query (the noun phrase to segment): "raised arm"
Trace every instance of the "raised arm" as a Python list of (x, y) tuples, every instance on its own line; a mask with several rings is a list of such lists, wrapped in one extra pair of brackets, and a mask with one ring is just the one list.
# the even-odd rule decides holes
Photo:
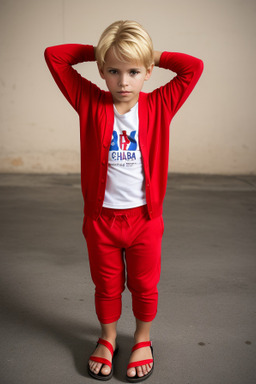
[(70, 103), (74, 107), (76, 111), (79, 111), (80, 101), (81, 101), (82, 91), (89, 93), (92, 83), (82, 77), (72, 66), (79, 63), (84, 62), (95, 61), (94, 47), (90, 45), (70, 44), (65, 44), (46, 48), (45, 53), (45, 59), (52, 75), (60, 90)]
[(162, 53), (161, 51), (154, 51), (154, 64), (155, 66), (159, 66), (160, 60)]
[(174, 115), (186, 100), (194, 88), (202, 73), (203, 69), (203, 64), (202, 60), (186, 54), (181, 53), (169, 52), (164, 52), (154, 51), (154, 57), (155, 65), (165, 69), (170, 70), (178, 74), (171, 81), (156, 91), (161, 92), (163, 101), (169, 110), (172, 116)]

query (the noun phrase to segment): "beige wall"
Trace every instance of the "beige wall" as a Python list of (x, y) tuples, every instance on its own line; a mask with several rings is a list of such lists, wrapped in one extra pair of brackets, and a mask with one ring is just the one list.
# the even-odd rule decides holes
[[(148, 30), (152, 37), (156, 49), (185, 52), (203, 58), (205, 65), (204, 74), (193, 93), (174, 119), (171, 128), (170, 170), (173, 172), (235, 174), (256, 173), (256, 66), (256, 0), (132, 0), (126, 1), (112, 0), (0, 0), (0, 11), (1, 69), (0, 76), (1, 98), (0, 131), (0, 172), (80, 172), (78, 117), (56, 87), (44, 62), (43, 53), (45, 47), (66, 42), (75, 42), (96, 44), (102, 30), (113, 21), (119, 19), (134, 19), (142, 23)], [(95, 63), (79, 65), (78, 70), (100, 86), (104, 86), (97, 73)], [(155, 69), (153, 77), (146, 85), (145, 90), (150, 90), (168, 80), (168, 71)]]

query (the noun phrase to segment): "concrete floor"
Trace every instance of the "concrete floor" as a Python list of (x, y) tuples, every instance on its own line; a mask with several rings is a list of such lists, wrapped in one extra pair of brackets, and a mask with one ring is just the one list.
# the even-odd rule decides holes
[[(155, 371), (147, 383), (162, 384), (255, 384), (256, 378), (256, 177), (224, 177), (172, 175), (169, 181), (165, 205), (165, 231), (162, 256), (162, 275), (159, 287), (160, 294), (159, 311), (152, 332), (155, 357)], [(81, 232), (82, 220), (82, 201), (78, 175), (0, 175), (1, 290), (1, 351), (0, 384), (70, 384), (95, 383), (86, 373), (87, 360), (93, 349), (99, 333), (98, 323), (94, 312), (93, 289), (89, 272), (86, 245)], [(111, 383), (121, 383), (125, 381), (125, 371), (131, 346), (134, 323), (130, 308), (130, 294), (125, 290), (123, 304), (123, 315), (119, 323), (119, 338), (120, 352), (115, 362), (115, 373)]]

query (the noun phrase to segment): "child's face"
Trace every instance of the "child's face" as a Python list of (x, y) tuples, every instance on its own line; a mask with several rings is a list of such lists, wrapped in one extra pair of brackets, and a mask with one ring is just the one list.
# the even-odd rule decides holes
[(100, 74), (102, 78), (106, 81), (106, 84), (113, 97), (114, 103), (120, 113), (124, 113), (134, 106), (138, 102), (139, 94), (143, 86), (145, 80), (148, 80), (150, 77), (153, 69), (153, 65), (147, 69), (145, 67), (142, 63), (136, 62), (123, 62), (117, 59), (113, 52), (112, 47), (108, 52), (105, 59), (105, 63), (103, 69), (99, 69)]

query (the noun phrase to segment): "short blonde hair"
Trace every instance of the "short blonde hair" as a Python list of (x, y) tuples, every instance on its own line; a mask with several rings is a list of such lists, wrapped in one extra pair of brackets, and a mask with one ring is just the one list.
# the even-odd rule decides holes
[(121, 20), (113, 23), (105, 29), (100, 38), (96, 50), (96, 59), (100, 68), (103, 68), (105, 61), (106, 55), (110, 48), (113, 48), (114, 53), (119, 60), (127, 62), (134, 61), (141, 62), (147, 69), (154, 63), (153, 44), (151, 38), (144, 28), (138, 23), (134, 21), (127, 20), (125, 21)]

